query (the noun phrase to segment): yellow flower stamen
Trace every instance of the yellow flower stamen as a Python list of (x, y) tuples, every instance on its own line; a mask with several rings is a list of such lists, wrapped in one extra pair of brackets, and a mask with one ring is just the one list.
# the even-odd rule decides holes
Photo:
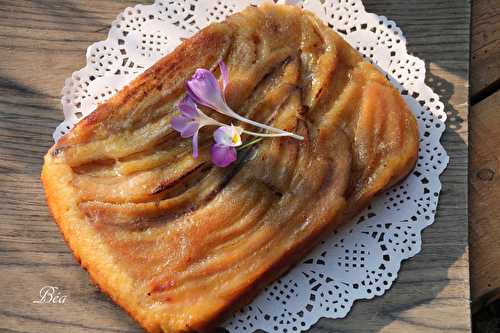
[(239, 137), (238, 133), (234, 133), (232, 137), (232, 143), (234, 144), (238, 143), (239, 139)]

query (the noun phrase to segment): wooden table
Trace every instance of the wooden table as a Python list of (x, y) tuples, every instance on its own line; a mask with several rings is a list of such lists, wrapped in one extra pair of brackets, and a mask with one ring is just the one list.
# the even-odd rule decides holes
[[(62, 118), (59, 93), (65, 78), (85, 64), (85, 50), (91, 43), (104, 39), (112, 19), (128, 5), (133, 5), (136, 1), (77, 1), (1, 0), (0, 6), (0, 143), (0, 332), (140, 332), (138, 326), (122, 311), (90, 283), (87, 275), (74, 260), (47, 211), (39, 176), (43, 156), (52, 143), (51, 133)], [(467, 198), (469, 25), (470, 7), (468, 0), (447, 0), (435, 1), (365, 0), (368, 10), (385, 15), (396, 21), (407, 35), (410, 52), (424, 59), (428, 66), (428, 82), (443, 99), (449, 118), (443, 142), (450, 156), (450, 163), (442, 177), (443, 187), (436, 222), (423, 233), (423, 249), (420, 254), (404, 263), (397, 282), (383, 297), (357, 302), (347, 318), (340, 320), (322, 319), (311, 332), (470, 332), (468, 243), (467, 238)], [(56, 285), (67, 298), (65, 304), (34, 304), (41, 286)]]
[(500, 31), (500, 0), (480, 0), (474, 2), (471, 41), (471, 97), (472, 107), (470, 121), (471, 125), (470, 184), (470, 232), (471, 254), (471, 290), (473, 298), (473, 309), (478, 310), (483, 306), (500, 298), (500, 178), (498, 174), (500, 170)]

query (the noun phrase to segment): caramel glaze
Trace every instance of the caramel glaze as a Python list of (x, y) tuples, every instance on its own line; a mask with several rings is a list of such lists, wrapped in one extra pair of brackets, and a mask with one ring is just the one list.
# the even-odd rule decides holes
[[(203, 330), (214, 325), (214, 320), (253, 295), (268, 282), (277, 277), (317, 242), (321, 235), (345, 222), (369, 202), (373, 196), (406, 176), (415, 162), (418, 145), (417, 123), (402, 98), (379, 71), (366, 61), (339, 36), (310, 13), (291, 6), (266, 5), (259, 7), (250, 7), (219, 24), (210, 25), (153, 66), (131, 84), (81, 122), (52, 148), (53, 159), (71, 166), (72, 184), (79, 196), (79, 208), (105, 241), (114, 260), (122, 271), (133, 278), (135, 288), (144, 296), (138, 302), (158, 315), (159, 325), (164, 331)], [(212, 130), (202, 129), (200, 136), (200, 158), (192, 159), (190, 139), (183, 139), (169, 126), (170, 118), (178, 112), (175, 106), (185, 93), (185, 83), (197, 68), (210, 68), (218, 75), (217, 63), (223, 59), (229, 68), (230, 81), (226, 91), (227, 101), (235, 111), (250, 118), (304, 136), (303, 141), (286, 138), (268, 139), (239, 154), (238, 161), (226, 169), (213, 167), (209, 154)], [(204, 109), (209, 114), (227, 122), (236, 122)]]

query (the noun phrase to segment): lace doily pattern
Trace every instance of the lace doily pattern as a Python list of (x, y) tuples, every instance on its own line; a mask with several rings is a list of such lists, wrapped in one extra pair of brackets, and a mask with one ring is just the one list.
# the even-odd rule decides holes
[[(448, 157), (439, 140), (445, 128), (446, 115), (438, 96), (425, 84), (425, 65), (423, 61), (407, 53), (405, 37), (395, 23), (384, 17), (366, 12), (361, 0), (306, 0), (302, 1), (282, 1), (304, 7), (318, 15), (370, 61), (387, 74), (387, 78), (399, 89), (417, 117), (421, 136), (418, 161), (414, 172), (402, 183), (379, 196), (357, 217), (356, 222), (346, 226), (321, 243), (305, 260), (286, 275), (268, 287), (250, 304), (234, 315), (224, 326), (231, 332), (250, 332), (260, 329), (270, 332), (297, 332), (307, 329), (321, 317), (340, 318), (346, 316), (355, 300), (372, 298), (383, 294), (396, 279), (402, 261), (415, 255), (421, 250), (421, 231), (433, 222), (441, 186), (439, 176), (448, 163)], [(87, 51), (87, 65), (66, 80), (62, 93), (62, 102), (65, 119), (54, 132), (55, 141), (82, 118), (94, 110), (98, 103), (106, 100), (162, 56), (172, 51), (180, 42), (211, 22), (219, 21), (251, 4), (258, 4), (263, 1), (225, 0), (204, 1), (196, 0), (159, 0), (151, 5), (139, 5), (127, 9), (113, 22), (107, 39), (90, 46)]]

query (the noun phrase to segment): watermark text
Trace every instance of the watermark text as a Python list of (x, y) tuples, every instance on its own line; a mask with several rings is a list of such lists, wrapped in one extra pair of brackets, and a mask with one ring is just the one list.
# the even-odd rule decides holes
[(40, 289), (39, 298), (39, 299), (33, 301), (33, 303), (42, 304), (64, 304), (66, 300), (67, 296), (68, 295), (65, 295), (60, 291), (58, 287), (52, 286), (45, 286)]

